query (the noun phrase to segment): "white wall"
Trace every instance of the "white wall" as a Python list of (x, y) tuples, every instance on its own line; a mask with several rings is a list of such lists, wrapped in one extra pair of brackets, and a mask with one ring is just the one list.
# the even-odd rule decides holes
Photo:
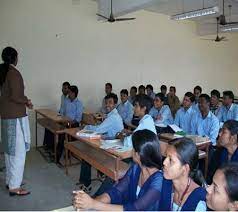
[(111, 24), (97, 21), (95, 14), (97, 10), (96, 2), (89, 0), (80, 0), (80, 5), (72, 5), (72, 0), (0, 0), (0, 50), (8, 45), (14, 46), (19, 52), (19, 68), (22, 72), (26, 87), (26, 93), (32, 100), (35, 107), (46, 106), (56, 107), (59, 103), (61, 92), (61, 83), (66, 80), (79, 86), (80, 96), (86, 108), (96, 110), (101, 103), (101, 99), (104, 95), (104, 83), (108, 81), (112, 82), (115, 92), (119, 92), (121, 88), (128, 88), (132, 85), (152, 83), (157, 91), (162, 83), (176, 86), (178, 95), (182, 97), (184, 93), (198, 84), (202, 86), (207, 93), (214, 88), (221, 90), (232, 89), (237, 94), (238, 90), (236, 85), (238, 75), (237, 71), (238, 39), (238, 34), (228, 35), (230, 41), (217, 43), (210, 41), (201, 40), (196, 34), (195, 24), (188, 22), (176, 22), (168, 20), (167, 16), (157, 14), (145, 11), (140, 11), (126, 16), (131, 17), (136, 17), (135, 21)]

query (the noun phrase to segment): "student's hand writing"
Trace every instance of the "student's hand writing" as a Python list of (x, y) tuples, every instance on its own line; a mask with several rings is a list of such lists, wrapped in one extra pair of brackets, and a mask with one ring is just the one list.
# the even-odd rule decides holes
[(73, 206), (77, 209), (88, 209), (93, 208), (94, 199), (93, 199), (87, 194), (83, 191), (78, 191), (74, 192), (75, 195), (73, 199)]

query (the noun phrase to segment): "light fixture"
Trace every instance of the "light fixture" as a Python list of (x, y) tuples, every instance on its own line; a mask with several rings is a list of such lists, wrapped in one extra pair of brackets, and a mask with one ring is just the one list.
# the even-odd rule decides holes
[(179, 14), (174, 15), (169, 18), (172, 20), (180, 20), (191, 19), (200, 17), (205, 16), (207, 16), (219, 13), (219, 7), (217, 6), (213, 6), (215, 7), (211, 7), (197, 10), (186, 12)]
[(223, 32), (238, 32), (238, 25), (236, 24), (237, 25), (231, 24), (230, 25), (226, 25), (224, 26), (220, 29), (222, 33)]

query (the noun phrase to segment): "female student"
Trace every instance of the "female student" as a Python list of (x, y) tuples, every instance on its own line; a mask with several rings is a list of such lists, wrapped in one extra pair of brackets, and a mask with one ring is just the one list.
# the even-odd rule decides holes
[(228, 162), (238, 162), (238, 138), (237, 140), (238, 132), (238, 121), (233, 120), (229, 120), (224, 123), (224, 124), (221, 130), (220, 130), (218, 142), (220, 148), (217, 148), (217, 149), (209, 165), (208, 183), (212, 183), (212, 178), (216, 170), (222, 166), (224, 164)]
[(218, 163), (219, 166), (230, 161), (233, 162), (238, 162), (238, 138), (237, 140), (238, 132), (238, 121), (233, 120), (229, 120), (225, 122), (219, 134), (219, 143), (222, 148)]
[(157, 136), (153, 132), (146, 130), (140, 130), (135, 132), (132, 137), (133, 149), (133, 159), (135, 163), (129, 169), (123, 178), (110, 189), (106, 192), (100, 196), (95, 199), (93, 199), (88, 195), (82, 191), (77, 191), (74, 198), (74, 204), (75, 208), (80, 209), (107, 210), (115, 211), (118, 210), (122, 211), (123, 210), (157, 210), (159, 206), (160, 197), (162, 185), (163, 177), (161, 170), (161, 157), (160, 148)]
[(171, 210), (176, 211), (183, 211), (187, 210), (192, 211), (206, 211), (206, 205), (205, 201), (206, 193), (205, 189), (196, 184), (192, 178), (196, 178), (198, 172), (196, 170), (198, 163), (198, 150), (196, 146), (192, 140), (185, 138), (180, 138), (172, 141), (172, 145), (169, 145), (166, 153), (166, 157), (163, 164), (164, 166), (164, 179), (160, 202), (160, 206), (159, 210), (167, 211)]
[(238, 163), (231, 163), (223, 166), (217, 170), (213, 178), (213, 183), (207, 189), (207, 197), (206, 195), (207, 204), (208, 208), (218, 211), (237, 211), (238, 209)]

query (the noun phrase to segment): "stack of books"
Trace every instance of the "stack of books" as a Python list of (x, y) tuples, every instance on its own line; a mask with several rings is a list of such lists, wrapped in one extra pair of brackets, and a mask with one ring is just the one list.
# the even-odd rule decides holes
[(78, 136), (82, 138), (95, 139), (101, 139), (101, 134), (98, 133), (94, 131), (88, 130), (82, 130), (80, 131), (79, 131), (75, 134)]

